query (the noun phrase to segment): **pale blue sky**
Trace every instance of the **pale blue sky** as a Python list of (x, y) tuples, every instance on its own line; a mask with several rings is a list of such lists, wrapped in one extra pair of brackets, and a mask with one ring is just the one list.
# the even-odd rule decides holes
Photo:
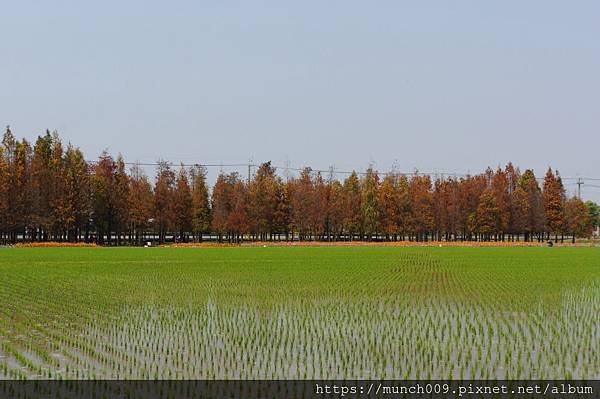
[[(541, 175), (550, 164), (564, 175), (600, 177), (598, 150), (600, 141), (600, 4), (596, 1), (361, 1), (231, 1), (149, 2), (14, 1), (2, 4), (0, 36), (0, 124), (10, 124), (17, 135), (32, 138), (46, 128), (57, 129), (65, 139), (78, 145), (93, 159), (105, 148), (122, 153), (127, 160), (220, 163), (274, 160), (275, 164), (365, 169), (370, 162), (383, 171), (395, 164), (402, 170), (476, 172), (511, 160), (522, 167), (532, 167)], [(598, 200), (600, 190), (589, 187), (583, 193)]]

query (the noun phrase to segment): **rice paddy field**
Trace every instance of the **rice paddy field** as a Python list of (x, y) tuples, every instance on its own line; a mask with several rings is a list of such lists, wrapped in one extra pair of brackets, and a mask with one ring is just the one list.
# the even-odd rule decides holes
[(393, 379), (466, 378), (559, 378), (600, 379), (600, 248), (364, 247), (99, 248), (0, 248), (0, 379), (86, 379), (90, 378), (159, 379), (237, 379), (388, 378)]

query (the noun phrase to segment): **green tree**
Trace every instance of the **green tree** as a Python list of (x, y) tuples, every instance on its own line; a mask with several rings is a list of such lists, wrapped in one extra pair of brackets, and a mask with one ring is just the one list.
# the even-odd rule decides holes
[(31, 176), (30, 193), (32, 200), (31, 216), (32, 218), (32, 230), (31, 234), (34, 241), (40, 240), (45, 241), (49, 239), (48, 234), (51, 228), (54, 180), (56, 177), (53, 172), (52, 162), (53, 160), (53, 138), (47, 129), (45, 135), (37, 137), (33, 150), (33, 157), (31, 162), (30, 171)]
[(3, 242), (14, 242), (16, 239), (15, 229), (17, 224), (16, 217), (16, 201), (17, 191), (15, 175), (15, 164), (16, 140), (9, 126), (7, 126), (2, 140), (3, 152), (2, 171), (3, 177), (3, 202), (1, 206), (3, 210)]
[(351, 241), (357, 234), (362, 238), (362, 210), (360, 182), (357, 173), (353, 171), (345, 180), (343, 185), (344, 191), (344, 229)]
[(155, 222), (157, 226), (159, 235), (159, 243), (161, 244), (165, 242), (167, 231), (173, 227), (174, 223), (173, 200), (173, 196), (175, 189), (175, 175), (169, 163), (161, 160), (158, 164), (154, 190), (154, 208)]
[(209, 192), (206, 180), (206, 170), (204, 167), (197, 165), (190, 170), (192, 190), (192, 226), (195, 238), (200, 241), (202, 240), (203, 233), (207, 233), (210, 231), (211, 219), (211, 214)]
[(597, 229), (600, 225), (600, 206), (596, 203), (590, 200), (589, 200), (584, 204), (586, 204), (590, 218), (590, 220), (594, 229)]
[(16, 143), (15, 152), (15, 156), (12, 182), (15, 196), (14, 198), (12, 211), (14, 216), (13, 223), (13, 242), (17, 241), (19, 234), (23, 240), (27, 240), (27, 232), (33, 224), (31, 212), (32, 198), (29, 192), (30, 188), (30, 177), (29, 170), (32, 151), (31, 147), (27, 140), (24, 139)]
[(97, 162), (94, 164), (91, 179), (92, 203), (92, 217), (96, 235), (96, 243), (100, 244), (104, 243), (105, 234), (110, 234), (109, 232), (112, 228), (113, 211), (112, 207), (110, 191), (112, 187), (112, 182), (115, 166), (112, 158), (105, 150), (100, 156)]
[(65, 204), (67, 211), (66, 215), (67, 221), (67, 237), (69, 241), (78, 241), (84, 231), (86, 242), (89, 232), (89, 221), (91, 209), (90, 198), (90, 183), (89, 166), (85, 160), (84, 156), (80, 149), (69, 145), (64, 156), (64, 190)]
[(519, 183), (519, 187), (525, 192), (527, 204), (526, 208), (528, 213), (525, 217), (524, 224), (525, 230), (525, 241), (531, 241), (535, 235), (540, 242), (543, 238), (542, 236), (546, 227), (546, 223), (544, 205), (541, 191), (536, 179), (534, 173), (530, 168), (521, 175)]
[(129, 216), (129, 192), (130, 186), (129, 181), (129, 177), (126, 172), (125, 164), (122, 155), (119, 153), (115, 165), (115, 174), (114, 176), (112, 193), (115, 212), (115, 223), (114, 223), (117, 240), (117, 244), (120, 246), (124, 238), (123, 233), (126, 229)]
[(591, 236), (593, 228), (593, 224), (589, 213), (589, 209), (583, 201), (575, 196), (567, 200), (565, 204), (565, 223), (567, 232), (571, 234), (573, 244), (576, 238), (586, 238)]
[(60, 139), (56, 131), (52, 135), (52, 154), (50, 166), (51, 177), (47, 184), (51, 185), (51, 217), (50, 222), (53, 239), (57, 241), (62, 241), (66, 239), (68, 227), (71, 222), (71, 211), (68, 205), (66, 196), (65, 165), (64, 153), (61, 139)]
[(192, 194), (189, 183), (187, 170), (182, 165), (179, 171), (176, 181), (173, 202), (173, 211), (174, 227), (178, 234), (179, 241), (187, 242), (187, 237), (186, 233), (192, 231), (193, 211), (193, 203)]

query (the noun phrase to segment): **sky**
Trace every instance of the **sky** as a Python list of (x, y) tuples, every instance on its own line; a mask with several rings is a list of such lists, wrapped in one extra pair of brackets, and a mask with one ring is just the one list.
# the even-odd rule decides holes
[[(512, 162), (524, 169), (532, 167), (541, 178), (550, 165), (566, 177), (599, 177), (600, 128), (600, 2), (594, 1), (349, 1), (116, 1), (88, 2), (59, 0), (4, 2), (0, 30), (0, 123), (10, 125), (15, 135), (33, 140), (46, 129), (57, 130), (64, 140), (80, 147), (91, 160), (105, 149), (130, 161), (151, 162), (162, 159), (178, 162), (220, 164), (272, 161), (276, 165), (365, 170), (370, 164), (379, 170), (476, 173)], [(583, 197), (600, 200), (600, 180), (587, 182), (582, 188)], [(574, 180), (565, 180), (569, 194), (575, 192)]]

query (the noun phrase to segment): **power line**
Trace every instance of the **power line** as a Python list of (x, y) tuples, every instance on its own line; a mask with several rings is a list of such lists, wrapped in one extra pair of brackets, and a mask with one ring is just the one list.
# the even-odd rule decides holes
[[(205, 167), (245, 167), (249, 166), (253, 167), (257, 165), (243, 163), (245, 164), (225, 164), (221, 163), (217, 164), (208, 164), (196, 163), (192, 164), (186, 163), (181, 163), (178, 165), (185, 167), (194, 167), (198, 166)], [(153, 166), (155, 167), (161, 165), (157, 162), (123, 162), (124, 165), (131, 166)], [(89, 161), (85, 161), (91, 164), (96, 164), (99, 162), (96, 160)], [(172, 164), (171, 161), (167, 163)]]
[[(478, 174), (463, 173), (442, 171), (430, 172), (420, 172), (416, 170), (412, 172), (408, 172), (394, 170), (387, 172), (378, 172), (378, 174), (384, 176), (393, 174), (398, 175), (436, 176), (444, 177), (446, 176), (455, 178), (460, 177), (476, 176)], [(287, 171), (295, 171), (300, 172), (307, 169), (315, 173), (330, 173), (346, 175), (350, 175), (354, 173), (358, 175), (368, 175), (365, 171), (329, 169), (314, 169), (310, 167), (298, 167), (275, 165), (270, 165), (275, 169)], [(225, 167), (248, 168), (248, 177), (250, 177), (252, 168), (258, 168), (261, 164), (249, 163), (179, 163), (178, 165), (185, 167), (195, 167), (197, 166), (210, 168), (215, 167), (221, 168)], [(577, 181), (569, 184), (583, 185), (587, 181), (600, 181), (600, 178), (582, 177), (561, 177), (562, 180), (575, 180)], [(157, 162), (122, 162), (128, 166), (137, 166), (156, 167), (161, 164)], [(88, 160), (87, 162), (91, 164), (97, 164), (98, 160)], [(537, 177), (536, 181), (544, 181), (544, 177)], [(600, 187), (587, 184), (586, 187)], [(172, 161), (167, 163), (173, 165)]]
[[(391, 171), (389, 172), (378, 172), (379, 175), (388, 175), (392, 174), (407, 175), (421, 175), (425, 176), (440, 175), (456, 176), (465, 177), (469, 175), (452, 172), (417, 172), (419, 171), (411, 172)], [(311, 172), (321, 173), (325, 173), (344, 174), (350, 175), (354, 173), (358, 175), (367, 175), (369, 172), (328, 169), (327, 170), (319, 169), (315, 169), (308, 167)], [(298, 171), (302, 171), (307, 168), (292, 167), (286, 166), (278, 166), (274, 165), (273, 167), (276, 169)]]
[[(178, 165), (185, 167), (193, 167), (197, 166), (210, 167), (239, 167), (254, 166), (256, 165), (246, 164), (207, 164), (195, 163), (193, 164), (181, 163)], [(129, 165), (134, 166), (132, 165), (147, 166), (157, 166), (160, 164), (156, 163), (144, 163), (128, 162), (124, 162), (125, 165)]]
[[(302, 171), (308, 168), (311, 172), (320, 173), (326, 173), (345, 174), (349, 175), (353, 173), (360, 175), (366, 175), (368, 172), (330, 169), (314, 169), (310, 167), (296, 167), (271, 165), (273, 168), (281, 170), (298, 171)], [(185, 167), (193, 167), (197, 166), (206, 167), (231, 167), (248, 168), (248, 176), (251, 172), (251, 168), (257, 168), (261, 165), (250, 163), (235, 163), (227, 164), (221, 163), (217, 164), (189, 163), (181, 163), (177, 165)], [(395, 174), (408, 175), (420, 175), (424, 176), (443, 175), (458, 177), (465, 177), (470, 175), (453, 172), (420, 172), (416, 171), (412, 172), (390, 171), (392, 172), (377, 172), (381, 175)], [(131, 166), (141, 166), (156, 167), (161, 164), (157, 162), (123, 162), (124, 165)], [(91, 164), (97, 164), (99, 160), (88, 160), (87, 162)], [(169, 164), (173, 164), (171, 161)]]

